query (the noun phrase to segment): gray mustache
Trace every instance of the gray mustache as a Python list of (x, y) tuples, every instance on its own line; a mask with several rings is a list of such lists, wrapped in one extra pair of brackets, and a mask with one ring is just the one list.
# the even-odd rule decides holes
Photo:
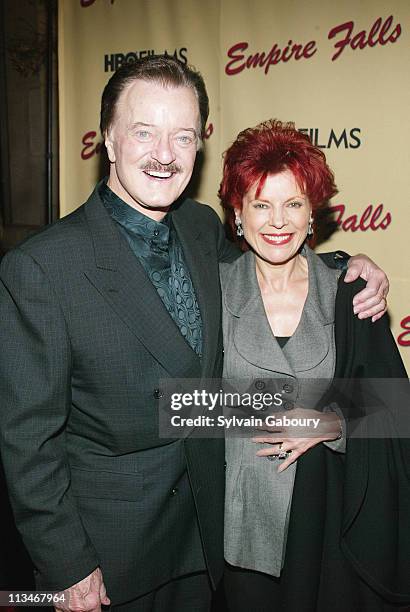
[(158, 163), (153, 162), (149, 162), (140, 168), (144, 171), (165, 172), (169, 172), (178, 173), (182, 172), (182, 168), (177, 164), (173, 163), (167, 165), (163, 165)]

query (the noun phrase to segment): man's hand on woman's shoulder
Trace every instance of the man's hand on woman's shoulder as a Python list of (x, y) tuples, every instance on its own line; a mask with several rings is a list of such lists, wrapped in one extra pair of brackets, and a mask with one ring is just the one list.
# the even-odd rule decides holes
[(385, 273), (369, 258), (365, 255), (359, 254), (350, 258), (348, 262), (348, 269), (345, 278), (345, 282), (351, 282), (360, 277), (366, 281), (366, 286), (363, 290), (356, 294), (353, 300), (353, 311), (361, 319), (372, 317), (372, 322), (376, 321), (384, 315), (387, 309), (387, 302), (386, 298), (389, 290), (389, 282)]

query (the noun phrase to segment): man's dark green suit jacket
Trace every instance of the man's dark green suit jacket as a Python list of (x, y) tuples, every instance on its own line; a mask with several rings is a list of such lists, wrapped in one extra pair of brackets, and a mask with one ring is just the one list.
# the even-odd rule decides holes
[(143, 269), (102, 204), (96, 189), (84, 205), (5, 256), (1, 266), (0, 301), (0, 404), (1, 450), (16, 522), (36, 569), (38, 587), (56, 591), (72, 585), (100, 566), (112, 604), (129, 600), (153, 589), (172, 578), (207, 567), (214, 584), (220, 579), (223, 567), (224, 448), (222, 440), (170, 440), (158, 438), (158, 416), (159, 380), (169, 378), (212, 378), (221, 375), (222, 348), (218, 260), (232, 260), (239, 252), (225, 239), (222, 225), (213, 209), (190, 200), (182, 201), (171, 213), (191, 273), (203, 321), (204, 349), (201, 361), (180, 334)]

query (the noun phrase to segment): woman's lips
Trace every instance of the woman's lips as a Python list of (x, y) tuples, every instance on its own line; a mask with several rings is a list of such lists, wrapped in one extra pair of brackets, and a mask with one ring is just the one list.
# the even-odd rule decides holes
[(287, 233), (285, 234), (261, 234), (262, 237), (264, 241), (271, 245), (280, 246), (284, 245), (289, 243), (293, 236), (293, 234), (291, 233)]

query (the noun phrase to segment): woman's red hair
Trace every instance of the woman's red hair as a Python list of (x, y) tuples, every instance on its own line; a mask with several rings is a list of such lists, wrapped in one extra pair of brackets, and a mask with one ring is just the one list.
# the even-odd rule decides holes
[[(256, 198), (261, 191), (267, 177), (290, 169), (299, 187), (308, 197), (314, 211), (327, 204), (328, 200), (337, 193), (334, 176), (321, 149), (313, 145), (308, 136), (298, 131), (293, 122), (283, 123), (275, 119), (271, 119), (254, 127), (243, 130), (224, 154), (223, 176), (219, 191), (219, 195), (223, 207), (226, 212), (227, 221), (235, 238), (236, 234), (234, 208), (242, 209), (242, 198), (258, 182)], [(244, 250), (246, 244), (241, 240)]]

